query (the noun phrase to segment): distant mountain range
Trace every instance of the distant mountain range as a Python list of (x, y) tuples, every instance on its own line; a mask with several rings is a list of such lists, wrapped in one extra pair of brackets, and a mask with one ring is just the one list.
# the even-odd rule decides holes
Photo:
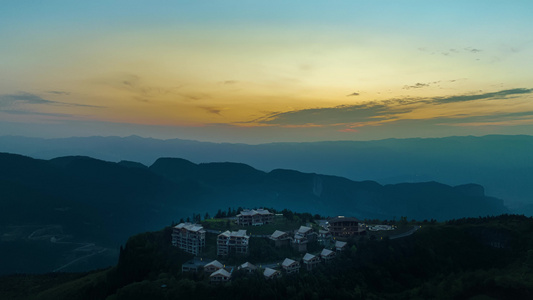
[(135, 136), (123, 137), (92, 137), (53, 139), (45, 139), (5, 136), (0, 138), (0, 152), (16, 153), (43, 159), (50, 159), (61, 156), (80, 155), (116, 162), (123, 160), (138, 162), (148, 166), (161, 157), (180, 157), (195, 163), (214, 162), (239, 162), (267, 172), (280, 168), (292, 169), (302, 172), (326, 174), (340, 176), (359, 181), (371, 180), (384, 184), (435, 181), (450, 185), (473, 183), (483, 185), (488, 194), (503, 199), (507, 207), (514, 213), (533, 215), (533, 136), (490, 135), (481, 137), (466, 136), (462, 137), (403, 139), (392, 139), (373, 141), (354, 141), (291, 143), (275, 143), (255, 145), (220, 143), (212, 143), (178, 139), (162, 140)]
[[(219, 209), (243, 207), (250, 208), (263, 206), (316, 213), (326, 216), (347, 215), (363, 218), (398, 219), (404, 215), (409, 219), (437, 219), (441, 220), (471, 216), (497, 215), (508, 212), (501, 199), (485, 196), (483, 187), (475, 184), (460, 185), (454, 187), (434, 182), (382, 185), (373, 181), (358, 182), (339, 177), (281, 169), (264, 172), (242, 163), (212, 163), (196, 164), (184, 159), (174, 158), (160, 158), (149, 167), (133, 161), (108, 162), (84, 156), (71, 156), (42, 160), (14, 154), (0, 153), (0, 233), (3, 252), (0, 263), (4, 268), (3, 272), (23, 272), (44, 271), (67, 265), (76, 270), (76, 264), (69, 266), (69, 261), (74, 261), (88, 249), (93, 249), (95, 257), (106, 252), (97, 247), (116, 249), (130, 235), (167, 226), (172, 222), (196, 214), (213, 214)], [(42, 260), (43, 253), (49, 258)]]

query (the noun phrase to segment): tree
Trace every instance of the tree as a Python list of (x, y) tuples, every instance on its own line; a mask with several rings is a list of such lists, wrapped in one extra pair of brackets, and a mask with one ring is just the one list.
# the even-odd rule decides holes
[(289, 210), (285, 209), (282, 212), (283, 216), (287, 219), (289, 220), (293, 220), (294, 216), (293, 212)]
[(210, 216), (208, 212), (206, 212), (204, 216), (204, 220), (210, 219)]

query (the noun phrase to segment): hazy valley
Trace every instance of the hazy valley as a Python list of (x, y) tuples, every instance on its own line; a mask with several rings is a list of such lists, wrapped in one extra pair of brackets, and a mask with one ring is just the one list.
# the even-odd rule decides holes
[(4, 273), (17, 272), (38, 272), (58, 270), (83, 270), (107, 265), (116, 258), (118, 247), (135, 233), (158, 229), (194, 214), (215, 214), (216, 210), (225, 207), (272, 207), (280, 210), (286, 208), (325, 216), (350, 215), (360, 218), (398, 220), (402, 217), (418, 220), (430, 219), (445, 220), (457, 218), (496, 215), (509, 212), (503, 201), (486, 195), (482, 186), (473, 184), (451, 186), (435, 182), (394, 184), (382, 185), (373, 181), (353, 181), (340, 177), (282, 169), (263, 172), (241, 163), (212, 163), (196, 164), (180, 158), (160, 158), (149, 167), (132, 161), (110, 162), (82, 156), (71, 156), (44, 160), (4, 153), (0, 155), (0, 165), (3, 171), (0, 176), (2, 246), (10, 255), (3, 255)]

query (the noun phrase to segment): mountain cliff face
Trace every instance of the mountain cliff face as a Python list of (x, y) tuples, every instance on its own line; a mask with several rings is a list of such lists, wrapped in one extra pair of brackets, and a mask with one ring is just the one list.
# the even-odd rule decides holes
[(340, 215), (351, 215), (361, 218), (399, 219), (402, 215), (411, 219), (448, 219), (484, 215), (495, 215), (508, 212), (502, 200), (485, 196), (482, 186), (472, 184), (454, 187), (434, 182), (384, 185), (371, 181), (354, 182), (345, 178), (278, 169), (267, 173), (239, 163), (215, 163), (195, 164), (187, 160), (174, 158), (161, 158), (149, 167), (130, 162), (113, 163), (82, 156), (61, 157), (50, 160), (40, 160), (14, 154), (0, 153), (0, 225), (3, 235), (2, 243), (25, 240), (34, 232), (52, 226), (61, 227), (61, 235), (45, 235), (44, 241), (61, 239), (69, 243), (94, 243), (103, 247), (116, 248), (132, 234), (163, 227), (180, 218), (208, 212), (212, 215), (220, 208), (233, 207), (269, 207), (316, 213), (327, 216)]

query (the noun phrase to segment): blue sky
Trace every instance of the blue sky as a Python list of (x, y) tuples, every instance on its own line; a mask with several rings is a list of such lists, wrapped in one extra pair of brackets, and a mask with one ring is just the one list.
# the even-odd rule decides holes
[(456, 135), (529, 134), (533, 128), (533, 59), (533, 3), (529, 1), (273, 1), (266, 2), (228, 1), (4, 1), (0, 14), (0, 134), (50, 137), (100, 135), (137, 135), (161, 138), (183, 138), (214, 141), (259, 143), (275, 141), (364, 140), (394, 137), (432, 137)]

